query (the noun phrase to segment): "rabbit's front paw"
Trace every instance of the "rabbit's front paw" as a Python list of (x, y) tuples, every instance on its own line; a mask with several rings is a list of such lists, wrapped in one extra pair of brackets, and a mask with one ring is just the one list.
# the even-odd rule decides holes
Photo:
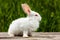
[(23, 35), (23, 37), (28, 37), (28, 35)]
[(28, 31), (23, 31), (23, 37), (28, 37)]

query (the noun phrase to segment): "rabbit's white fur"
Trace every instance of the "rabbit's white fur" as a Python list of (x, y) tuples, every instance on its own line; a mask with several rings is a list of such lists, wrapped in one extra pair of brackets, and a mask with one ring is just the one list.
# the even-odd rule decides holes
[[(41, 21), (41, 17), (37, 12), (31, 11), (30, 10), (30, 15), (25, 18), (20, 18), (13, 21), (10, 25), (8, 32), (9, 35), (12, 36), (17, 35), (21, 32), (23, 32), (23, 37), (28, 37), (28, 32), (31, 32), (36, 30), (39, 26), (39, 21)], [(34, 16), (37, 15), (39, 16)]]

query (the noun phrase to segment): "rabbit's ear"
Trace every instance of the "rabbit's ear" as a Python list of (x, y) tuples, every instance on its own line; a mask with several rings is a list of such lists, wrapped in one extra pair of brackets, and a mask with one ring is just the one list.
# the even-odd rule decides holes
[(23, 11), (29, 15), (31, 10), (28, 4), (24, 3), (25, 4), (21, 4)]

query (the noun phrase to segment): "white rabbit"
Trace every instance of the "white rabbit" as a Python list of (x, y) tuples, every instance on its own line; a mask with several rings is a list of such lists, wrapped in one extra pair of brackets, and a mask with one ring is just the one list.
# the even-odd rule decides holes
[(20, 18), (13, 21), (10, 25), (8, 32), (9, 35), (14, 37), (14, 35), (17, 35), (21, 33), (23, 34), (23, 37), (28, 37), (29, 32), (31, 36), (31, 32), (36, 30), (39, 26), (39, 21), (41, 21), (41, 15), (40, 17), (39, 13), (36, 12), (31, 10), (29, 6), (28, 5), (24, 3), (25, 4), (21, 4), (23, 10), (27, 15), (28, 16), (24, 18)]

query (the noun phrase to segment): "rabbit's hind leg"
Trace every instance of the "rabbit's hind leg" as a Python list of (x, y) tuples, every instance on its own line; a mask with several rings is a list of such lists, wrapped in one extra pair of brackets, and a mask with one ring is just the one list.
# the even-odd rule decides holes
[(14, 37), (15, 35), (11, 33), (9, 35), (10, 37)]

